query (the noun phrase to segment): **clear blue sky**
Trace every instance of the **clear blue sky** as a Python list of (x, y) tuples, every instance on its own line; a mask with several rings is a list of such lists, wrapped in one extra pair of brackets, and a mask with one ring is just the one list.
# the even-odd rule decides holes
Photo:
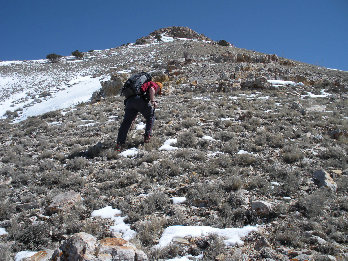
[(45, 58), (50, 52), (68, 56), (75, 50), (84, 51), (106, 49), (119, 46), (125, 43), (131, 42), (160, 28), (172, 26), (186, 26), (215, 40), (227, 40), (237, 47), (272, 54), (312, 64), (334, 68), (348, 71), (348, 0), (215, 0), (211, 1), (203, 0), (149, 0), (145, 1), (131, 0), (125, 1), (107, 0), (0, 0), (0, 60), (28, 60)]

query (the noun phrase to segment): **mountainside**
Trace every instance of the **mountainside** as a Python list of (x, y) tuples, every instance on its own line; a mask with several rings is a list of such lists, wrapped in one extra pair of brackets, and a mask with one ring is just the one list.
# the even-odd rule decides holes
[[(186, 27), (171, 27), (158, 30), (129, 44), (114, 48), (84, 53), (83, 59), (63, 57), (55, 64), (47, 60), (31, 61), (0, 62), (0, 123), (1, 127), (0, 176), (0, 241), (1, 260), (24, 260), (30, 256), (43, 260), (55, 256), (57, 260), (80, 255), (88, 260), (140, 260), (273, 260), (344, 260), (348, 258), (348, 236), (347, 103), (348, 73), (307, 64), (268, 54), (238, 48), (224, 41), (216, 42)], [(128, 134), (125, 150), (121, 154), (114, 151), (117, 134), (124, 112), (123, 98), (116, 94), (129, 75), (140, 71), (147, 71), (164, 84), (164, 95), (157, 98), (159, 102), (153, 136), (149, 144), (143, 144), (144, 119), (139, 115), (132, 130)], [(127, 247), (127, 255), (120, 254)]]

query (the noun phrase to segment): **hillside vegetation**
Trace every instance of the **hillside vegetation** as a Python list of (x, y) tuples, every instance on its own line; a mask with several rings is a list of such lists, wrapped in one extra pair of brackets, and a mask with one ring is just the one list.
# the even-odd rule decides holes
[[(7, 112), (7, 118), (0, 121), (0, 227), (6, 231), (0, 238), (0, 260), (13, 260), (16, 253), (23, 251), (57, 250), (67, 238), (80, 232), (91, 234), (99, 240), (120, 236), (109, 230), (113, 220), (91, 216), (92, 211), (109, 206), (122, 211), (123, 220), (137, 234), (128, 241), (144, 252), (149, 260), (168, 260), (177, 256), (200, 260), (345, 260), (348, 256), (348, 238), (347, 99), (348, 73), (314, 66), (268, 54), (222, 45), (187, 28), (176, 27), (159, 30), (130, 44), (108, 50), (85, 53), (79, 62), (64, 57), (57, 63), (43, 62), (39, 63), (29, 62), (0, 66), (0, 74), (4, 77), (17, 77), (22, 79), (15, 87), (49, 93), (32, 100), (32, 104), (39, 103), (54, 93), (56, 87), (68, 82), (75, 76), (102, 77), (102, 91), (94, 94), (92, 100), (67, 109), (53, 111), (16, 122), (26, 108)], [(114, 151), (116, 137), (124, 112), (123, 98), (115, 94), (131, 73), (147, 71), (164, 84), (165, 93), (159, 99), (153, 136), (149, 144), (143, 144), (142, 116), (137, 117), (135, 127), (129, 132), (125, 150), (133, 150), (129, 157)], [(223, 229), (257, 226), (257, 230), (243, 237), (244, 244), (226, 245), (223, 237), (216, 235), (177, 238), (165, 248), (155, 248), (165, 229), (173, 225), (194, 226), (206, 226)], [(12, 88), (2, 93), (2, 100), (10, 97)], [(177, 197), (185, 199), (180, 203), (174, 202)], [(172, 147), (162, 147), (168, 140)]]

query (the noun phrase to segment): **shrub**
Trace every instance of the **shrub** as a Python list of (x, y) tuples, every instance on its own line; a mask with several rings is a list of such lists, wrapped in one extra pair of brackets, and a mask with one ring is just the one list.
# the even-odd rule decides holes
[(82, 227), (81, 231), (86, 233), (91, 234), (95, 236), (99, 239), (101, 239), (107, 237), (111, 237), (110, 225), (110, 221), (108, 219), (98, 218), (94, 218), (92, 219), (88, 219), (84, 221)]
[(238, 165), (241, 166), (248, 166), (255, 165), (255, 164), (260, 161), (254, 156), (250, 154), (238, 154), (235, 159)]
[(180, 147), (189, 148), (195, 147), (197, 143), (197, 140), (195, 136), (190, 132), (184, 132), (178, 136), (178, 142), (177, 142)]
[(232, 132), (228, 131), (222, 131), (218, 133), (217, 134), (215, 138), (221, 140), (221, 141), (226, 142), (234, 138), (235, 136), (236, 135)]
[(274, 240), (279, 243), (286, 246), (291, 246), (297, 248), (302, 248), (304, 244), (301, 239), (303, 237), (301, 234), (301, 230), (296, 226), (289, 224), (287, 225), (283, 225), (283, 227), (279, 227), (277, 230), (275, 237), (274, 235)]
[(156, 34), (155, 37), (155, 39), (159, 42), (163, 41), (162, 40), (162, 36), (160, 34)]
[(84, 54), (77, 50), (76, 50), (71, 53), (74, 57), (75, 57), (79, 59), (82, 59), (84, 55)]
[(264, 177), (258, 176), (259, 177), (252, 178), (246, 185), (247, 189), (250, 190), (255, 190), (264, 195), (269, 193), (271, 187), (270, 184)]
[(236, 191), (240, 189), (241, 188), (243, 184), (243, 180), (238, 176), (231, 176), (229, 177), (224, 179), (223, 187), (226, 192)]
[(164, 211), (168, 209), (168, 205), (170, 204), (170, 200), (168, 196), (166, 194), (162, 193), (159, 192), (158, 194), (157, 192), (148, 196), (142, 203), (142, 212), (143, 210), (145, 214), (151, 214), (155, 212), (156, 211)]
[(53, 53), (49, 54), (46, 56), (46, 60), (47, 58), (50, 62), (55, 63), (59, 61), (62, 57), (63, 56)]
[(138, 227), (137, 230), (137, 237), (141, 242), (143, 246), (151, 246), (155, 245), (158, 240), (160, 235), (163, 231), (163, 228), (166, 224), (166, 219), (164, 218), (154, 218), (149, 221), (141, 223)]
[(347, 193), (348, 191), (348, 177), (346, 176), (342, 176), (342, 177), (338, 179), (337, 183), (338, 187), (337, 190), (338, 192)]
[(7, 110), (4, 115), (6, 117), (10, 119), (13, 119), (19, 116), (17, 111), (11, 112), (13, 111)]
[(303, 152), (299, 149), (295, 147), (287, 147), (286, 149), (285, 147), (283, 154), (282, 153), (282, 157), (284, 161), (284, 162), (289, 164), (294, 163), (303, 159), (304, 157), (304, 156)]
[(316, 191), (312, 194), (308, 196), (299, 199), (297, 203), (296, 204), (297, 209), (303, 214), (307, 217), (320, 217), (322, 214), (329, 201), (330, 197), (329, 191), (328, 191), (324, 189), (321, 189)]
[(181, 173), (180, 169), (176, 164), (169, 160), (162, 160), (158, 165), (158, 163), (153, 165), (152, 168), (143, 170), (143, 174), (146, 174), (148, 177), (153, 178), (159, 178), (163, 179), (169, 176), (170, 177), (172, 177), (180, 175)]
[(138, 39), (137, 39), (135, 43), (137, 45), (141, 45), (146, 44), (146, 40), (142, 38)]
[(197, 122), (195, 118), (187, 118), (189, 119), (185, 119), (182, 123), (183, 128), (189, 128), (197, 125)]
[(13, 204), (10, 204), (9, 200), (7, 198), (6, 200), (2, 200), (0, 203), (0, 221), (10, 218), (10, 217), (14, 212), (15, 214), (15, 208)]
[(222, 148), (222, 152), (228, 153), (232, 155), (233, 154), (237, 152), (238, 152), (238, 143), (235, 139), (231, 139), (233, 140), (230, 140), (224, 144), (223, 144)]
[(179, 246), (171, 244), (170, 245), (162, 248), (151, 248), (150, 252), (148, 254), (149, 260), (168, 260), (174, 258), (176, 258), (179, 254), (179, 250), (180, 252)]
[(81, 157), (76, 157), (76, 158), (69, 160), (69, 162), (67, 164), (67, 168), (71, 170), (76, 171), (84, 168), (88, 166), (89, 165), (89, 161), (85, 158)]
[(34, 224), (29, 220), (26, 219), (20, 220), (20, 217), (15, 220), (13, 220), (11, 226), (9, 230), (9, 235), (11, 239), (15, 240), (20, 243), (25, 245), (28, 248), (34, 250), (39, 250), (46, 247), (50, 240), (50, 232), (48, 224), (44, 223), (40, 224)]
[(227, 252), (227, 248), (226, 250), (225, 245), (222, 238), (216, 235), (213, 234), (208, 236), (208, 238), (199, 244), (198, 244), (203, 251), (203, 260), (207, 261), (212, 260), (221, 260), (221, 259), (217, 257), (221, 256), (224, 256)]
[(223, 46), (230, 46), (230, 43), (225, 40), (219, 40), (218, 43), (218, 45)]
[(187, 201), (192, 205), (198, 207), (216, 207), (224, 201), (226, 196), (224, 192), (221, 187), (217, 184), (201, 184), (190, 189), (187, 194)]

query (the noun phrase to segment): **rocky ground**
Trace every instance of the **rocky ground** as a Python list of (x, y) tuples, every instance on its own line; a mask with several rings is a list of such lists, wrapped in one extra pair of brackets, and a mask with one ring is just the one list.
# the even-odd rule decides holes
[[(108, 237), (116, 237), (109, 231), (111, 220), (91, 217), (93, 211), (108, 206), (121, 210), (132, 230), (136, 231), (136, 236), (130, 240), (139, 260), (166, 260), (181, 256), (190, 256), (194, 260), (346, 260), (348, 256), (347, 242), (348, 216), (347, 192), (348, 184), (347, 155), (347, 97), (348, 73), (305, 64), (271, 55), (225, 46), (196, 35), (186, 28), (156, 32), (137, 41), (137, 45), (127, 45), (105, 51), (73, 66), (66, 63), (35, 65), (35, 71), (51, 72), (55, 81), (66, 81), (69, 75), (85, 69), (86, 74), (96, 77), (111, 75), (111, 80), (103, 83), (103, 92), (94, 94), (92, 101), (66, 110), (54, 111), (13, 124), (16, 115), (8, 112), (8, 119), (1, 120), (0, 185), (0, 226), (8, 233), (0, 236), (1, 260), (12, 260), (17, 252), (26, 250), (37, 251), (49, 249), (51, 254), (75, 235), (110, 246)], [(128, 76), (134, 71), (150, 71), (156, 79), (164, 82), (165, 94), (160, 97), (153, 137), (150, 144), (143, 145), (142, 129), (133, 129), (129, 134), (125, 150), (132, 149), (137, 152), (133, 156), (125, 157), (114, 151), (115, 139), (123, 114), (123, 98), (113, 95)], [(165, 228), (173, 225), (206, 226), (220, 228), (243, 227), (249, 225), (258, 226), (258, 230), (249, 234), (242, 245), (226, 246), (220, 237), (179, 238), (171, 245), (162, 249), (155, 248)], [(22, 64), (0, 69), (2, 74), (18, 73), (27, 65)], [(167, 36), (194, 39), (157, 42), (159, 35), (167, 32)], [(162, 150), (161, 146), (168, 140), (173, 140), (174, 150)], [(182, 197), (186, 199), (182, 204), (173, 204), (174, 197)], [(136, 123), (139, 127), (143, 119), (139, 116)], [(283, 80), (279, 84), (268, 80)]]

